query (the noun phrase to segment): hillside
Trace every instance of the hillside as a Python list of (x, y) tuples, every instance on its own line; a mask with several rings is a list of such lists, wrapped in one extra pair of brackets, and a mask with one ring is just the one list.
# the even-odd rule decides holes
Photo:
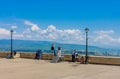
[[(48, 51), (51, 49), (51, 45), (54, 43), (57, 51), (57, 47), (60, 46), (61, 46), (63, 51), (69, 51), (78, 50), (82, 52), (80, 53), (85, 53), (85, 45), (81, 45), (71, 44), (66, 44), (60, 43), (49, 41), (39, 41), (25, 40), (13, 40), (13, 49), (17, 51), (33, 52), (34, 52), (38, 49), (45, 50), (43, 51)], [(89, 53), (94, 54), (102, 55), (106, 55), (107, 52), (115, 52), (115, 51), (119, 52), (120, 50), (108, 49), (102, 48), (95, 46), (90, 46), (88, 47)], [(10, 49), (10, 40), (0, 40), (0, 49), (3, 50), (9, 51)]]

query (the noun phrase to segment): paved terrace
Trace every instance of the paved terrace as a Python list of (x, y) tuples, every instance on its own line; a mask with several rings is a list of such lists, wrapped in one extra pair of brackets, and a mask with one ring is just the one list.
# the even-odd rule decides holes
[(0, 79), (120, 79), (120, 66), (103, 65), (87, 64), (89, 65), (83, 64), (78, 63), (80, 62), (76, 63), (68, 62), (54, 63), (50, 63), (50, 60), (42, 60), (26, 59), (22, 58), (14, 59), (10, 59), (0, 58)]

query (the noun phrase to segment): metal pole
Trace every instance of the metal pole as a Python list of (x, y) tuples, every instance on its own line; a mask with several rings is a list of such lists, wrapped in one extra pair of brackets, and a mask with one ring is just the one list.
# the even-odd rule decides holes
[(86, 50), (85, 59), (85, 63), (88, 64), (88, 33), (89, 29), (87, 28), (85, 28), (86, 36)]
[(88, 64), (88, 32), (86, 32), (86, 54), (85, 59), (86, 57), (85, 63)]
[(13, 44), (12, 42), (13, 40), (12, 41), (13, 34), (13, 30), (11, 30), (11, 58), (13, 58), (13, 46), (12, 48)]

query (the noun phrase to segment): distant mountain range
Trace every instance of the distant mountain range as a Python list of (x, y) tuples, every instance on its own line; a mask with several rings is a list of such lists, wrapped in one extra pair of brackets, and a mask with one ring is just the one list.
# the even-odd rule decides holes
[[(57, 51), (57, 47), (60, 46), (61, 46), (63, 51), (70, 51), (77, 50), (84, 54), (85, 52), (85, 45), (68, 44), (60, 43), (49, 41), (39, 41), (25, 40), (13, 40), (13, 49), (17, 51), (30, 52), (34, 52), (38, 49), (40, 49), (44, 51), (50, 51), (51, 49), (51, 45), (54, 44), (55, 44), (55, 47)], [(118, 55), (119, 52), (120, 54), (120, 50), (110, 49), (101, 48), (96, 46), (89, 46), (88, 49), (89, 53), (99, 55), (107, 55), (108, 53), (113, 55), (114, 52), (116, 56), (117, 55)], [(10, 40), (2, 39), (4, 40), (0, 40), (0, 50), (3, 51), (10, 51), (11, 44)]]

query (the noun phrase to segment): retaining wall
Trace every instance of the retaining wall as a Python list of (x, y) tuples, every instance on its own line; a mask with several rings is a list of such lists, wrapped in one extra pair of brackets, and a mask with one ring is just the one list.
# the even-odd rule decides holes
[[(0, 57), (2, 58), (6, 58), (9, 54), (10, 56), (10, 52), (0, 52)], [(13, 57), (16, 58), (20, 58), (20, 53), (18, 53)]]
[[(106, 57), (100, 56), (89, 56), (88, 61), (89, 63), (98, 64), (103, 64), (116, 65), (120, 65), (120, 58), (118, 57), (108, 57), (104, 56)], [(20, 52), (16, 54), (17, 55), (13, 57), (16, 58), (25, 58), (34, 59), (36, 54), (31, 52), (29, 53), (21, 52), (23, 53)], [(44, 53), (42, 56), (42, 59), (45, 60), (51, 60), (53, 58), (53, 54)], [(65, 56), (64, 54), (64, 60), (67, 61), (71, 61), (72, 57), (71, 59), (71, 55), (66, 54)], [(11, 53), (7, 52), (0, 52), (0, 57), (4, 58), (9, 54)], [(80, 55), (79, 57), (81, 57)]]
[(118, 57), (104, 57), (100, 56), (102, 57), (98, 56), (90, 56), (88, 60), (89, 63), (98, 64), (102, 64), (115, 65), (120, 65), (120, 58)]

